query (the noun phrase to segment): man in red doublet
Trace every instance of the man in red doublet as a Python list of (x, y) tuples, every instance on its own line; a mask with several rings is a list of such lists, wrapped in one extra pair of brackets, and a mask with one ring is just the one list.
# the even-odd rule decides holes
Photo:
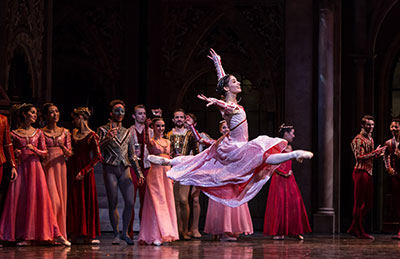
[[(153, 136), (153, 129), (146, 127), (147, 119), (146, 111), (145, 106), (140, 104), (134, 107), (134, 113), (132, 116), (136, 123), (129, 128), (130, 133), (133, 139), (135, 153), (138, 158), (138, 163), (145, 178), (147, 177), (147, 174), (150, 167), (150, 163), (147, 158), (149, 154), (148, 148), (145, 142), (145, 132), (147, 129), (151, 139)], [(136, 200), (137, 189), (139, 191), (140, 207), (139, 216), (139, 220), (141, 220), (142, 212), (146, 190), (146, 184), (139, 186), (137, 181), (139, 181), (133, 168), (131, 168), (131, 176), (133, 181), (134, 187), (134, 204)], [(133, 227), (135, 215), (134, 207), (132, 211), (132, 216), (130, 222), (128, 232), (130, 237), (133, 238)]]
[(3, 168), (6, 162), (11, 168), (11, 175), (10, 177), (11, 181), (15, 180), (17, 176), (16, 163), (15, 164), (14, 152), (12, 144), (10, 137), (10, 130), (7, 117), (0, 115), (0, 216), (2, 211), (4, 199), (7, 192), (8, 186), (9, 181), (7, 175), (3, 175)]
[[(399, 206), (400, 198), (400, 152), (399, 148), (400, 134), (400, 119), (393, 119), (390, 126), (390, 130), (393, 137), (385, 142), (385, 146), (386, 148), (384, 158), (385, 166), (388, 172), (392, 177), (392, 202), (395, 215), (397, 219), (400, 219), (400, 204)], [(393, 239), (400, 239), (400, 227), (398, 233)]]
[(352, 140), (351, 145), (352, 150), (355, 156), (356, 162), (353, 172), (354, 190), (354, 197), (353, 218), (352, 223), (347, 233), (354, 235), (359, 238), (374, 239), (374, 237), (366, 233), (365, 232), (362, 225), (362, 217), (365, 216), (372, 207), (373, 195), (373, 182), (372, 177), (373, 159), (385, 152), (385, 147), (378, 146), (374, 151), (374, 142), (372, 137), (372, 133), (374, 128), (374, 117), (368, 115), (364, 115), (361, 121), (361, 132)]

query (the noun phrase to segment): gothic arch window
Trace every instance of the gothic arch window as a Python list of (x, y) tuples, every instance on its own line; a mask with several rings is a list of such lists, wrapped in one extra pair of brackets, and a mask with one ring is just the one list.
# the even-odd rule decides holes
[(392, 84), (392, 117), (395, 118), (399, 118), (400, 116), (400, 59), (398, 59), (397, 63), (395, 66)]
[[(233, 72), (233, 75), (241, 82), (242, 92), (238, 98), (240, 100), (239, 104), (245, 108), (249, 126), (249, 138), (251, 139), (261, 135), (269, 135), (274, 136), (276, 110), (275, 105), (275, 96), (271, 87), (261, 86), (258, 87), (253, 84), (251, 79), (242, 74)], [(218, 97), (216, 91), (217, 78), (215, 72), (208, 72), (196, 79), (187, 89), (183, 98), (182, 107), (188, 112), (194, 113), (198, 119), (198, 130), (206, 132), (214, 138), (219, 138), (218, 123), (222, 118), (217, 108), (213, 107), (206, 107), (204, 101), (198, 99), (197, 95), (201, 93), (211, 97)], [(266, 100), (268, 96), (270, 100)]]
[(17, 47), (14, 51), (12, 59), (10, 65), (8, 81), (8, 86), (6, 90), (8, 95), (12, 101), (23, 102), (32, 102), (33, 91), (32, 80), (32, 75), (30, 69), (29, 62), (25, 50), (21, 47)]

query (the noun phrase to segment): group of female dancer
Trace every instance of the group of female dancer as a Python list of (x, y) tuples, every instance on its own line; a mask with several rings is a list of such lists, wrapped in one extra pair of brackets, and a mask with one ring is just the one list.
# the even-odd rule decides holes
[(15, 129), (11, 131), (11, 138), (14, 149), (17, 169), (17, 174), (11, 181), (6, 196), (0, 219), (0, 240), (6, 243), (15, 243), (19, 246), (25, 246), (33, 244), (49, 243), (60, 244), (67, 246), (71, 245), (67, 238), (67, 234), (74, 242), (78, 239), (90, 244), (99, 243), (95, 238), (100, 234), (96, 187), (93, 170), (95, 164), (101, 160), (101, 154), (99, 148), (97, 135), (89, 128), (88, 123), (90, 112), (87, 108), (81, 107), (73, 110), (72, 115), (75, 128), (72, 133), (72, 137), (68, 130), (57, 125), (60, 115), (58, 107), (51, 103), (43, 105), (43, 113), (46, 118), (47, 124), (42, 130), (32, 126), (38, 118), (38, 110), (33, 104), (24, 104), (13, 107), (12, 114)]
[[(146, 133), (146, 142), (150, 154), (148, 158), (152, 164), (146, 178), (147, 187), (142, 212), (140, 231), (138, 239), (140, 243), (157, 245), (179, 239), (171, 179), (185, 185), (196, 186), (210, 198), (205, 231), (232, 240), (236, 239), (239, 233), (253, 233), (247, 202), (254, 197), (282, 163), (287, 163), (282, 171), (290, 171), (290, 160), (294, 159), (298, 160), (309, 159), (314, 155), (310, 152), (301, 150), (292, 151), (288, 143), (292, 140), (264, 136), (248, 141), (248, 127), (244, 108), (237, 103), (237, 96), (241, 91), (240, 82), (232, 75), (224, 75), (220, 58), (212, 49), (209, 57), (214, 61), (219, 78), (217, 90), (222, 99), (209, 98), (199, 94), (198, 98), (207, 102), (207, 106), (214, 105), (218, 107), (224, 120), (220, 126), (222, 136), (217, 140), (210, 142), (207, 149), (195, 156), (180, 156), (170, 159), (170, 141), (164, 138), (165, 123), (161, 117), (153, 118), (152, 125), (154, 134), (152, 138)], [(93, 170), (94, 165), (102, 159), (97, 136), (88, 126), (89, 110), (85, 108), (75, 108), (72, 115), (75, 128), (71, 136), (68, 130), (57, 126), (59, 111), (54, 104), (45, 104), (43, 111), (47, 119), (47, 126), (42, 129), (36, 129), (31, 125), (37, 120), (37, 108), (27, 103), (17, 109), (17, 128), (11, 132), (12, 140), (17, 160), (18, 175), (10, 185), (0, 220), (0, 240), (4, 241), (15, 242), (19, 245), (28, 245), (33, 242), (52, 242), (70, 246), (67, 237), (90, 244), (100, 243), (95, 239), (100, 233), (96, 189)], [(308, 231), (309, 227), (302, 232), (286, 233), (298, 235)], [(225, 229), (226, 220), (230, 220), (232, 224)], [(285, 132), (294, 136), (294, 131)], [(304, 213), (304, 207), (298, 206)], [(284, 207), (282, 213), (287, 213)], [(222, 225), (221, 230), (215, 230)]]

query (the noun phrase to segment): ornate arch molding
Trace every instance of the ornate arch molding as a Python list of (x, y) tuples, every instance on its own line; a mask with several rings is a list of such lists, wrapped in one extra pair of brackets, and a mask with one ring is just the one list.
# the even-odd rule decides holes
[(400, 34), (398, 34), (392, 41), (389, 47), (388, 47), (384, 57), (383, 58), (382, 65), (380, 69), (381, 72), (378, 79), (381, 84), (379, 85), (384, 86), (389, 86), (392, 79), (393, 74), (394, 64), (396, 64), (400, 54)]
[[(392, 5), (380, 16), (379, 25), (374, 32), (373, 45), (371, 45), (374, 59), (373, 64), (373, 70), (370, 71), (374, 74), (374, 92), (377, 97), (374, 103), (376, 114), (378, 115), (376, 123), (376, 142), (383, 143), (389, 136), (388, 127), (391, 121), (392, 87), (391, 87), (395, 65), (400, 53), (400, 34), (398, 30), (395, 26), (400, 23), (400, 1), (392, 1)], [(390, 182), (386, 179), (382, 173), (377, 176), (379, 180), (377, 181), (380, 187), (377, 195), (378, 197), (377, 208), (379, 222), (378, 225), (383, 231), (390, 231), (394, 230), (391, 222), (389, 210), (386, 209), (390, 202), (388, 198), (390, 193)]]
[(9, 1), (5, 26), (8, 37), (7, 53), (6, 55), (7, 59), (5, 81), (5, 88), (8, 89), (8, 82), (11, 63), (16, 49), (20, 47), (24, 50), (32, 79), (33, 98), (37, 98), (40, 97), (42, 86), (43, 60), (44, 19), (45, 7), (43, 0), (34, 0), (32, 1), (24, 0), (18, 1)]
[(375, 12), (378, 14), (374, 24), (371, 31), (371, 37), (370, 42), (372, 42), (371, 53), (373, 57), (375, 54), (376, 43), (377, 43), (379, 33), (381, 29), (383, 23), (395, 5), (399, 3), (399, 0), (389, 0), (391, 1), (386, 1), (378, 2), (382, 4), (382, 8), (377, 9), (381, 11)]
[[(392, 78), (394, 66), (397, 62), (400, 52), (400, 33), (397, 31), (390, 31), (390, 25), (385, 27), (385, 22), (390, 23), (396, 22), (400, 24), (400, 18), (398, 15), (400, 12), (400, 1), (394, 1), (394, 4), (390, 6), (390, 8), (385, 11), (379, 24), (379, 28), (374, 39), (374, 47), (373, 51), (374, 55), (378, 55), (377, 60), (377, 64), (375, 68), (376, 79), (375, 84), (379, 94), (379, 103), (383, 105), (378, 106), (379, 112), (384, 113), (384, 109), (389, 108), (386, 107), (390, 97), (389, 90)], [(386, 44), (387, 41), (391, 44)]]
[(383, 121), (385, 128), (390, 121), (391, 117), (389, 112), (391, 107), (389, 106), (390, 102), (390, 92), (392, 80), (393, 79), (394, 67), (398, 60), (400, 56), (400, 34), (398, 34), (392, 41), (387, 49), (383, 58), (382, 59), (381, 66), (379, 67), (377, 79), (376, 86), (379, 90), (379, 101), (382, 105), (378, 105), (378, 113), (387, 115), (383, 117), (387, 118)]
[(31, 76), (32, 81), (31, 82), (31, 86), (33, 93), (33, 97), (38, 97), (41, 79), (41, 73), (37, 70), (41, 70), (41, 52), (39, 59), (32, 50), (34, 44), (32, 38), (27, 33), (21, 32), (15, 38), (12, 42), (7, 49), (7, 56), (6, 79), (6, 90), (8, 90), (8, 86), (9, 76), (11, 65), (16, 49), (22, 49), (24, 53), (24, 58), (25, 56), (29, 69), (29, 73)]

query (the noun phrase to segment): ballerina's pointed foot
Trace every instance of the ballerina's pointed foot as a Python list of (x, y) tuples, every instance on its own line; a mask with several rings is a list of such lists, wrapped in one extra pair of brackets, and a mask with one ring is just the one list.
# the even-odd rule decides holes
[(58, 236), (60, 237), (57, 237), (54, 241), (68, 247), (72, 246), (71, 245), (71, 243), (63, 237), (62, 236)]
[(167, 158), (159, 156), (153, 155), (149, 155), (148, 158), (149, 161), (154, 164), (161, 165), (169, 165), (171, 164), (171, 160)]
[(295, 158), (297, 161), (301, 163), (305, 159), (310, 159), (312, 158), (314, 154), (312, 152), (303, 150), (295, 150), (297, 151), (292, 151), (294, 152)]

